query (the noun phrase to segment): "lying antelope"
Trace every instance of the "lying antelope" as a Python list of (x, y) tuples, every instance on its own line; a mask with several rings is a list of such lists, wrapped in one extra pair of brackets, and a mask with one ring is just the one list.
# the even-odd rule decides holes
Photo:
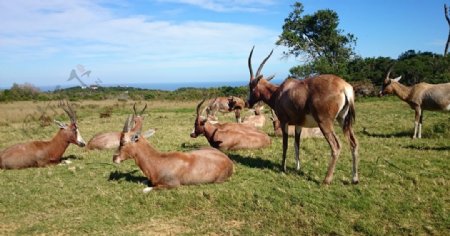
[[(228, 113), (234, 111), (236, 120), (237, 123), (241, 123), (241, 119), (240, 115), (241, 111), (245, 106), (245, 102), (241, 99), (237, 97), (231, 96), (229, 97), (217, 97), (213, 99), (208, 100), (207, 105), (204, 109), (202, 113), (206, 111), (206, 117), (211, 120), (213, 121), (217, 121), (217, 118), (216, 113), (219, 112), (224, 113)], [(234, 104), (233, 108), (229, 106), (230, 102)]]
[(113, 156), (113, 162), (118, 164), (123, 161), (132, 158), (152, 184), (154, 187), (145, 188), (143, 192), (147, 192), (153, 189), (170, 188), (176, 187), (182, 185), (186, 185), (210, 183), (220, 183), (225, 181), (233, 174), (233, 163), (228, 156), (216, 149), (210, 148), (205, 148), (188, 152), (177, 152), (161, 153), (150, 145), (147, 140), (140, 135), (140, 129), (131, 130), (131, 116), (126, 121), (121, 135), (121, 139), (118, 153)]
[(248, 104), (250, 108), (259, 101), (263, 101), (271, 107), (275, 112), (280, 122), (282, 131), (283, 141), (283, 149), (282, 170), (286, 172), (286, 154), (288, 142), (288, 125), (295, 125), (295, 145), (296, 169), (300, 170), (299, 150), (300, 138), (302, 131), (302, 127), (319, 127), (324, 135), (331, 148), (331, 159), (328, 167), (327, 174), (324, 180), (324, 184), (330, 184), (333, 178), (334, 169), (340, 153), (341, 148), (333, 126), (334, 121), (337, 120), (343, 129), (344, 133), (350, 144), (352, 155), (353, 169), (352, 167), (353, 174), (352, 183), (359, 183), (357, 167), (358, 167), (358, 157), (357, 152), (358, 146), (357, 141), (352, 128), (355, 118), (354, 97), (354, 92), (352, 86), (339, 77), (334, 75), (320, 75), (301, 80), (288, 78), (279, 86), (273, 84), (267, 81), (260, 73), (265, 63), (272, 54), (273, 51), (263, 60), (254, 76), (251, 64), (251, 59), (254, 47), (253, 46), (248, 59), (248, 64), (250, 75)]
[[(96, 134), (91, 140), (90, 139), (87, 145), (87, 149), (92, 150), (96, 149), (100, 150), (109, 149), (115, 149), (119, 147), (120, 141), (121, 131), (116, 131), (118, 132), (110, 132), (100, 133)], [(145, 106), (139, 113), (136, 110), (136, 104), (134, 104), (133, 107), (134, 112), (133, 119), (134, 123), (135, 121), (135, 129), (141, 129), (143, 121), (143, 114), (146, 108), (147, 108), (147, 103)]]
[(256, 105), (254, 109), (254, 115), (251, 115), (244, 118), (242, 123), (245, 124), (251, 125), (258, 128), (262, 128), (264, 126), (266, 118), (265, 118), (264, 114), (261, 113), (261, 111), (263, 107), (262, 105)]
[(55, 136), (49, 141), (34, 141), (26, 143), (17, 144), (7, 148), (0, 152), (0, 169), (19, 169), (33, 167), (43, 167), (60, 163), (61, 162), (61, 158), (70, 143), (76, 144), (81, 147), (85, 146), (85, 142), (81, 136), (79, 131), (75, 112), (68, 103), (65, 104), (61, 102), (60, 105), (67, 114), (71, 121), (70, 125), (67, 125), (59, 121), (54, 120), (59, 126), (59, 130)]
[(200, 116), (200, 108), (205, 100), (203, 100), (198, 104), (196, 109), (197, 115), (194, 124), (194, 131), (190, 134), (193, 139), (200, 135), (204, 135), (212, 147), (224, 150), (253, 149), (251, 148), (262, 148), (270, 145), (271, 141), (268, 135), (251, 126), (247, 125), (234, 123), (234, 125), (215, 125), (211, 124), (205, 119)]
[(423, 117), (423, 110), (438, 111), (450, 111), (450, 83), (437, 84), (419, 83), (409, 87), (399, 83), (401, 76), (394, 79), (390, 78), (391, 69), (390, 69), (384, 81), (379, 94), (381, 96), (388, 94), (394, 94), (407, 103), (415, 112), (414, 132), (412, 138), (421, 138), (421, 134)]
[[(300, 138), (322, 138), (324, 137), (320, 129), (320, 128), (315, 127), (317, 128), (302, 128), (302, 130)], [(274, 135), (277, 136), (282, 136), (282, 131), (281, 127), (280, 122), (274, 113), (272, 109), (271, 111), (272, 115), (270, 118), (272, 121), (273, 126), (274, 130)], [(288, 135), (290, 136), (294, 136), (295, 134), (295, 126), (289, 124), (288, 129)]]

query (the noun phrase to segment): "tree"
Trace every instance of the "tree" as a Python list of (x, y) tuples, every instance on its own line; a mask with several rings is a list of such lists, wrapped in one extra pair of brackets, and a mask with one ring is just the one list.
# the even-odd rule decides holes
[(329, 10), (320, 10), (311, 15), (303, 15), (304, 10), (302, 3), (296, 2), (293, 6), (293, 10), (284, 21), (283, 31), (276, 44), (288, 47), (288, 51), (283, 53), (287, 56), (292, 55), (296, 57), (301, 57), (307, 63), (303, 66), (298, 66), (291, 69), (291, 73), (303, 76), (315, 73), (332, 73), (340, 75), (346, 74), (346, 63), (355, 55), (354, 50), (354, 46), (356, 46), (356, 38), (351, 34), (343, 34), (343, 31), (337, 28), (339, 24), (339, 18), (336, 12)]

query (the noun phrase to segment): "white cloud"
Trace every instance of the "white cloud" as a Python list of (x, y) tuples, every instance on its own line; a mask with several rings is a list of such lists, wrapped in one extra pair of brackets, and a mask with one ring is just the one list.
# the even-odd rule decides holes
[(273, 0), (158, 0), (161, 2), (169, 2), (186, 4), (195, 6), (201, 8), (217, 12), (254, 12), (265, 11), (267, 6), (273, 5), (276, 2)]
[[(162, 74), (167, 73), (175, 78), (177, 74), (182, 74), (182, 70), (187, 69), (199, 71), (198, 79), (208, 79), (203, 75), (220, 74), (233, 73), (247, 70), (245, 60), (252, 45), (257, 45), (255, 52), (255, 58), (262, 58), (266, 52), (274, 47), (274, 43), (279, 32), (255, 25), (221, 22), (193, 21), (176, 22), (156, 20), (152, 15), (136, 15), (116, 16), (114, 11), (95, 2), (80, 0), (67, 1), (4, 1), (0, 2), (0, 8), (5, 10), (5, 14), (0, 14), (0, 54), (4, 55), (0, 61), (13, 64), (37, 61), (48, 64), (50, 70), (52, 63), (65, 64), (67, 68), (76, 64), (94, 64), (99, 68), (106, 69), (112, 66), (111, 71), (144, 71), (142, 77), (155, 71)], [(236, 3), (237, 7), (255, 4), (257, 1), (231, 1), (225, 8)], [(223, 6), (226, 1), (204, 1), (205, 4), (209, 3)], [(271, 4), (271, 1), (264, 1), (264, 4)], [(193, 4), (200, 1), (189, 1)], [(204, 73), (198, 69), (205, 69)], [(287, 73), (288, 65), (285, 69)]]

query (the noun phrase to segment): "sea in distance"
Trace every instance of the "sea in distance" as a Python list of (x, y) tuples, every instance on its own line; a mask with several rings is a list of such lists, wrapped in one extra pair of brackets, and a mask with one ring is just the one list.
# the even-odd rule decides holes
[[(249, 82), (239, 81), (232, 81), (228, 82), (224, 81), (218, 82), (201, 82), (179, 83), (137, 83), (115, 84), (99, 84), (99, 86), (106, 87), (132, 87), (137, 88), (157, 90), (174, 91), (180, 88), (190, 87), (191, 88), (213, 88), (227, 86), (234, 87), (243, 86), (247, 86)], [(79, 86), (76, 84), (64, 85), (60, 85), (48, 86), (37, 86), (40, 90), (45, 92), (52, 91), (58, 89), (62, 89)], [(3, 89), (8, 89), (7, 87)]]

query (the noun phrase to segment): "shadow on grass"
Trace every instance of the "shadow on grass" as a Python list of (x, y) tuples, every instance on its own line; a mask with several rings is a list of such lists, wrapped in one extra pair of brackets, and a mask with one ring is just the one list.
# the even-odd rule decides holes
[(84, 159), (82, 157), (78, 157), (74, 155), (69, 155), (65, 157), (62, 157), (61, 159), (62, 161), (71, 160), (80, 160)]
[(387, 133), (389, 134), (383, 133), (374, 133), (370, 132), (365, 129), (361, 132), (361, 133), (367, 136), (377, 138), (389, 138), (394, 137), (398, 138), (407, 137), (411, 137), (412, 135), (412, 133), (408, 131), (404, 131), (392, 133)]
[(430, 150), (437, 151), (448, 151), (450, 150), (450, 146), (434, 147), (427, 146), (411, 145), (406, 145), (408, 146), (403, 146), (403, 148), (410, 149), (426, 151)]
[(185, 142), (180, 145), (182, 149), (183, 148), (186, 151), (195, 150), (199, 149), (203, 147), (205, 147), (205, 146), (199, 143), (195, 143), (191, 144)]
[(276, 171), (280, 171), (281, 169), (281, 165), (275, 164), (271, 161), (262, 159), (259, 157), (254, 158), (250, 157), (245, 157), (240, 155), (232, 154), (228, 154), (229, 158), (243, 165), (247, 166), (251, 168), (268, 169)]
[[(283, 173), (282, 171), (281, 164), (276, 164), (274, 162), (257, 157), (256, 158), (250, 157), (245, 157), (240, 155), (232, 154), (228, 154), (229, 157), (234, 161), (243, 165), (247, 166), (251, 168), (268, 169), (277, 173), (281, 174)], [(308, 181), (309, 181), (313, 182), (320, 186), (321, 182), (321, 181), (314, 178), (312, 174), (308, 173), (306, 173), (302, 170), (298, 171), (293, 167), (287, 167), (287, 173), (290, 173), (295, 174), (304, 178)], [(280, 159), (280, 163), (281, 163), (281, 157)]]
[(137, 183), (141, 183), (148, 180), (145, 176), (140, 175), (136, 175), (136, 173), (141, 173), (137, 170), (134, 170), (127, 173), (120, 172), (116, 170), (116, 171), (111, 172), (108, 180), (111, 181), (117, 181), (124, 180), (130, 182)]

